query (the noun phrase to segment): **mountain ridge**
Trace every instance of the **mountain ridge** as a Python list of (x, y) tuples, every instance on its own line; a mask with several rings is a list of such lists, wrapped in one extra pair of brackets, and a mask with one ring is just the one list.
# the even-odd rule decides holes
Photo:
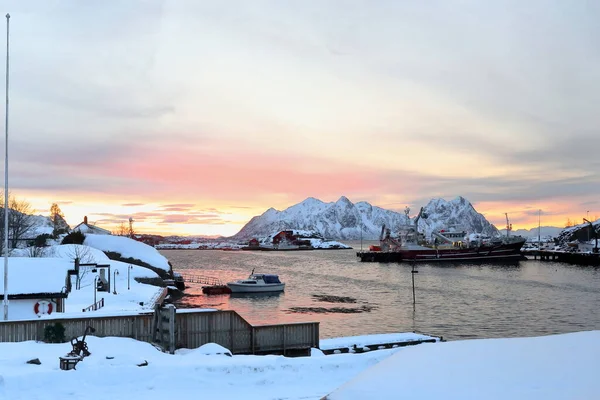
[[(383, 225), (395, 231), (402, 225), (414, 223), (414, 216), (410, 217), (406, 211), (402, 213), (375, 206), (365, 201), (353, 203), (345, 196), (341, 196), (338, 201), (327, 203), (313, 197), (309, 197), (301, 202), (279, 211), (271, 207), (262, 214), (254, 217), (236, 234), (231, 237), (237, 239), (247, 239), (264, 236), (283, 230), (293, 229), (313, 232), (326, 238), (338, 240), (357, 240), (362, 238), (366, 240), (376, 240), (379, 236)], [(471, 232), (476, 232), (488, 235), (498, 235), (498, 229), (477, 212), (470, 202), (462, 196), (458, 196), (449, 201), (439, 198), (432, 199), (423, 209), (428, 214), (428, 218), (421, 218), (418, 222), (420, 230), (424, 231), (428, 235), (435, 229), (446, 229), (452, 226), (459, 226)]]

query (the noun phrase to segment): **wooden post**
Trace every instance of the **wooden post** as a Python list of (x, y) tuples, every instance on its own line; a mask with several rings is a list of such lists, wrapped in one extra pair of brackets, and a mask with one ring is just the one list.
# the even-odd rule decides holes
[(152, 331), (152, 335), (151, 337), (153, 342), (157, 342), (159, 335), (158, 333), (160, 329), (160, 307), (157, 303), (154, 306), (154, 312), (151, 329)]
[(169, 304), (166, 306), (168, 310), (169, 326), (169, 353), (174, 355), (176, 346), (175, 323), (175, 319), (176, 309), (173, 304)]
[(413, 303), (413, 308), (417, 307), (416, 306), (415, 286), (414, 277), (416, 273), (418, 273), (419, 272), (415, 270), (415, 265), (413, 262), (412, 266), (411, 275), (412, 281), (412, 285)]
[(286, 325), (283, 325), (282, 327), (283, 337), (282, 341), (283, 347), (283, 353), (284, 357), (286, 354)]
[(76, 290), (79, 290), (80, 288), (80, 273), (79, 275), (80, 263), (79, 258), (75, 258), (74, 263), (74, 268), (76, 272)]
[(232, 353), (233, 355), (234, 351), (234, 317), (233, 313), (230, 313), (230, 350)]

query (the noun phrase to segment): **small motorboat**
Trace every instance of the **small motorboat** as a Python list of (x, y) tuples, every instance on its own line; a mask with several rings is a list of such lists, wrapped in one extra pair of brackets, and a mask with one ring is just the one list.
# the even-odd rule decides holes
[(268, 274), (255, 274), (254, 269), (247, 279), (226, 283), (232, 293), (253, 293), (276, 292), (284, 291), (285, 283), (280, 282), (278, 275)]

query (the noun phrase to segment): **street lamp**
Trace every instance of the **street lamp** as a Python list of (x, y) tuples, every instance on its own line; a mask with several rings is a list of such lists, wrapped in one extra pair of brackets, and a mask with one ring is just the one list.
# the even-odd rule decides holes
[(128, 267), (127, 274), (128, 272), (128, 290), (130, 290), (130, 272), (133, 268), (132, 264), (131, 266), (130, 264)]
[(113, 274), (113, 294), (117, 295), (116, 286), (116, 275), (120, 275), (119, 274), (118, 268), (117, 270), (116, 268)]

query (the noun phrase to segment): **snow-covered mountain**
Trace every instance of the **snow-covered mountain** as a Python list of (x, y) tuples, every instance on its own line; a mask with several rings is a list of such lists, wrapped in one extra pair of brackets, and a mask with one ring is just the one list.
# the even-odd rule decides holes
[[(395, 233), (400, 225), (405, 225), (410, 222), (406, 214), (384, 209), (365, 202), (352, 203), (348, 198), (342, 196), (337, 202), (326, 203), (312, 197), (282, 211), (270, 208), (261, 215), (252, 218), (233, 238), (238, 239), (249, 239), (253, 237), (263, 237), (282, 230), (294, 229), (312, 232), (326, 238), (340, 240), (357, 240), (361, 238), (368, 240), (378, 240), (383, 224)], [(446, 229), (452, 226), (457, 226), (470, 232), (482, 233), (488, 235), (496, 235), (499, 231), (486, 220), (484, 216), (476, 211), (469, 201), (460, 196), (450, 201), (442, 199), (433, 199), (423, 208), (429, 217), (419, 219), (419, 230), (429, 236), (433, 229)], [(411, 224), (419, 210), (413, 210)]]

